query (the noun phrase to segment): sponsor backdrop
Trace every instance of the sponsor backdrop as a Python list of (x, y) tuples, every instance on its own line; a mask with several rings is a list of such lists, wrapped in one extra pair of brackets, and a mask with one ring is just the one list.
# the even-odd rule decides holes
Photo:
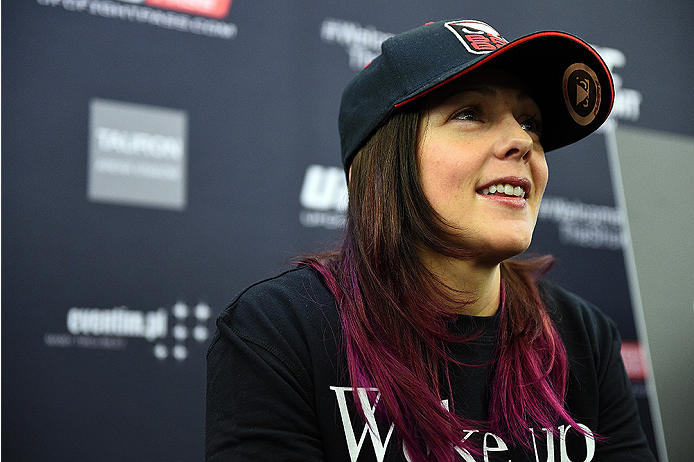
[(351, 77), (377, 54), (380, 44), (387, 36), (432, 20), (461, 17), (486, 20), (509, 40), (539, 29), (570, 30), (596, 46), (614, 73), (618, 93), (613, 115), (602, 131), (575, 145), (549, 155), (551, 177), (531, 251), (555, 254), (559, 262), (551, 277), (594, 302), (617, 321), (624, 340), (624, 354), (652, 447), (666, 460), (635, 282), (619, 181), (615, 132), (621, 124), (692, 136), (691, 57), (677, 49), (694, 40), (692, 5), (686, 0), (658, 4), (644, 0), (563, 2), (538, 0), (509, 5), (494, 2), (416, 1), (381, 2), (214, 0), (25, 0), (4, 3), (2, 14), (2, 132), (2, 454), (7, 460), (136, 461), (191, 461), (203, 458), (205, 354), (218, 312), (247, 284), (274, 274), (303, 252), (331, 247), (339, 237), (345, 209), (345, 181), (340, 166), (336, 118), (341, 90)]

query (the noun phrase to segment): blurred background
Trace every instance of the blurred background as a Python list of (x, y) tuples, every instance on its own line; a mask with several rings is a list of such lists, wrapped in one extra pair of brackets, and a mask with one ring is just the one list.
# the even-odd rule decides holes
[(694, 207), (687, 188), (694, 175), (694, 55), (694, 4), (689, 0), (588, 0), (580, 2), (533, 0), (524, 2), (400, 1), (102, 0), (22, 0), (2, 4), (2, 456), (14, 461), (191, 461), (203, 459), (205, 376), (205, 355), (218, 313), (247, 285), (285, 269), (297, 255), (335, 247), (344, 218), (345, 184), (340, 164), (337, 116), (342, 87), (379, 52), (380, 43), (392, 34), (439, 19), (481, 19), (510, 40), (538, 30), (564, 30), (584, 38), (599, 51), (613, 72), (618, 93), (612, 116), (599, 132), (576, 144), (549, 154), (550, 180), (530, 252), (555, 254), (558, 262), (550, 277), (598, 305), (617, 322), (624, 341), (623, 353), (651, 445), (661, 461), (688, 461), (694, 452), (691, 430), (694, 414)]

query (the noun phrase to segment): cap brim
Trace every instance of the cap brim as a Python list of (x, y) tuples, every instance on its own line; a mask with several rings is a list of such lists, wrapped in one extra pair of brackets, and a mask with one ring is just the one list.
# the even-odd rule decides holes
[[(608, 68), (597, 52), (585, 42), (576, 37), (566, 33), (554, 31), (544, 31), (531, 34), (508, 43), (500, 49), (482, 56), (476, 61), (469, 61), (443, 75), (439, 75), (437, 80), (428, 83), (395, 103), (394, 107), (400, 107), (452, 81), (477, 69), (489, 67), (501, 68), (518, 77), (531, 89), (532, 95), (541, 109), (543, 117), (543, 133), (541, 141), (545, 151), (550, 151), (575, 142), (587, 136), (598, 128), (608, 117), (614, 101), (614, 89), (611, 75)], [(596, 83), (598, 103), (588, 122), (582, 119), (579, 123), (570, 110), (565, 85), (566, 70), (577, 64), (588, 68), (596, 78)]]

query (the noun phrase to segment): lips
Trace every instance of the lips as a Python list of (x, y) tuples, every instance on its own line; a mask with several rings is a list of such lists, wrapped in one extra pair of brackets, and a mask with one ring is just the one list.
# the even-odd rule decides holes
[(507, 177), (496, 179), (487, 183), (480, 188), (476, 190), (477, 193), (485, 196), (490, 195), (525, 198), (531, 192), (531, 183), (528, 179), (519, 177)]

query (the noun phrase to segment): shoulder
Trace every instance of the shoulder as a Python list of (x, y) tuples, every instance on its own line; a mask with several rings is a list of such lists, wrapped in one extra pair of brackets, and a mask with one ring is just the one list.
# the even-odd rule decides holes
[(616, 324), (596, 306), (592, 303), (558, 285), (543, 281), (539, 285), (543, 300), (551, 317), (564, 341), (569, 353), (576, 348), (591, 349), (594, 355), (611, 350), (612, 345), (621, 341)]
[(303, 344), (323, 326), (336, 324), (338, 318), (336, 303), (334, 297), (324, 284), (322, 278), (310, 268), (303, 266), (283, 272), (276, 276), (258, 282), (241, 291), (221, 313), (217, 319), (217, 336), (234, 336), (256, 344)]
[(246, 288), (237, 295), (223, 313), (231, 314), (248, 305), (258, 306), (271, 311), (279, 306), (308, 307), (317, 304), (331, 304), (333, 300), (331, 293), (325, 286), (321, 277), (309, 267), (301, 266), (286, 271), (276, 276), (258, 282)]
[(250, 320), (254, 322), (265, 321), (276, 323), (281, 323), (314, 317), (326, 310), (330, 311), (335, 310), (335, 303), (334, 298), (323, 282), (322, 278), (310, 268), (303, 266), (288, 270), (276, 276), (255, 283), (240, 292), (219, 316), (219, 322), (227, 323), (232, 322), (238, 325), (242, 325), (244, 320)]
[(583, 325), (587, 328), (593, 330), (593, 329), (602, 330), (606, 329), (611, 330), (615, 325), (613, 321), (591, 302), (568, 290), (558, 285), (544, 281), (539, 282), (540, 292), (550, 314), (554, 321), (560, 323), (569, 323)]

